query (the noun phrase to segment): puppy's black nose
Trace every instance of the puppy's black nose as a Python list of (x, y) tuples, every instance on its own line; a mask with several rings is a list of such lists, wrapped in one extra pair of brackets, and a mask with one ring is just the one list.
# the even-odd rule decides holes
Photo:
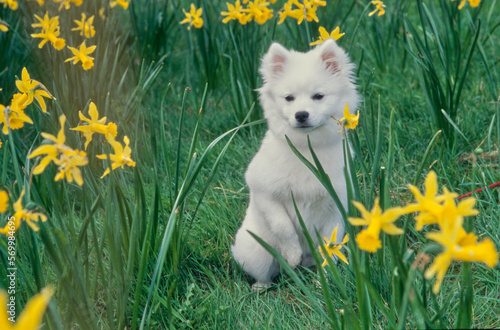
[(296, 120), (300, 123), (302, 123), (306, 122), (309, 116), (309, 113), (306, 111), (298, 111), (300, 112), (296, 112), (295, 116)]

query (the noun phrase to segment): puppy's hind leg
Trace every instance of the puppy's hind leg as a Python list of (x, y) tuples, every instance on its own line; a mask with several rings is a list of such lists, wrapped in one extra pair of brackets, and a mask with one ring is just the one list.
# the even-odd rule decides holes
[(232, 247), (232, 253), (235, 259), (245, 272), (256, 280), (253, 286), (253, 290), (256, 291), (270, 287), (271, 279), (279, 273), (279, 264), (269, 252), (248, 233), (248, 229), (243, 226), (236, 235), (235, 239), (235, 243)]

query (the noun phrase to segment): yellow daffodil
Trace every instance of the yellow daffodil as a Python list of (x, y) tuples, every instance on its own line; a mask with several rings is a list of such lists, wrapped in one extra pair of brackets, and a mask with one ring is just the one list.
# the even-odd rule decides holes
[(72, 61), (74, 62), (71, 64), (76, 64), (81, 61), (82, 62), (82, 66), (84, 70), (88, 70), (94, 66), (93, 57), (87, 56), (91, 53), (96, 49), (96, 46), (91, 46), (87, 48), (85, 44), (85, 40), (79, 47), (79, 49), (67, 46), (73, 52), (74, 56), (65, 60), (65, 62)]
[(227, 16), (222, 20), (223, 23), (227, 23), (232, 20), (238, 20), (240, 24), (245, 25), (249, 20), (249, 16), (246, 15), (242, 6), (241, 5), (240, 0), (237, 0), (234, 5), (230, 4), (231, 3), (226, 3), (228, 10), (227, 12), (221, 12), (222, 17), (223, 16)]
[(4, 21), (0, 18), (0, 31), (3, 32), (7, 32), (9, 29), (9, 25)]
[(54, 2), (59, 3), (59, 2), (61, 3), (59, 7), (59, 11), (63, 8), (67, 10), (69, 10), (71, 6), (71, 3), (73, 3), (77, 6), (79, 6), (81, 5), (83, 0), (54, 0)]
[(0, 191), (0, 213), (2, 213), (6, 211), (7, 210), (8, 202), (8, 195), (6, 191)]
[(438, 195), (437, 175), (434, 171), (430, 171), (427, 176), (424, 183), (425, 191), (423, 195), (416, 187), (409, 185), (410, 189), (415, 196), (416, 202), (405, 207), (405, 213), (420, 212), (415, 218), (416, 222), (415, 227), (416, 230), (422, 230), (424, 225), (435, 224), (443, 225), (444, 221), (451, 219), (453, 221), (459, 217), (471, 216), (478, 214), (477, 210), (473, 209), (476, 200), (472, 197), (462, 200), (456, 206), (455, 199), (458, 195), (449, 191), (443, 187), (443, 195)]
[(84, 151), (74, 150), (76, 151), (65, 153), (61, 153), (59, 159), (54, 160), (55, 164), (59, 167), (58, 172), (54, 179), (56, 182), (62, 179), (66, 178), (69, 183), (73, 182), (73, 179), (79, 186), (83, 186), (83, 180), (82, 176), (81, 171), (78, 167), (84, 166), (88, 164), (88, 160)]
[(261, 25), (273, 17), (273, 10), (268, 8), (270, 3), (264, 0), (256, 0), (254, 1), (249, 1), (247, 7), (246, 11), (248, 14), (249, 20), (253, 20)]
[(80, 31), (80, 35), (87, 37), (85, 38), (90, 38), (94, 37), (95, 33), (95, 29), (93, 25), (94, 16), (89, 17), (87, 21), (86, 16), (83, 12), (81, 15), (81, 19), (80, 21), (76, 20), (73, 21), (77, 24), (77, 27), (70, 30), (75, 31)]
[[(114, 150), (114, 154), (110, 154), (110, 159), (112, 163), (111, 166), (112, 171), (119, 167), (123, 168), (124, 165), (130, 166), (134, 166), (135, 168), (136, 163), (132, 160), (131, 155), (131, 150), (129, 146), (130, 141), (126, 135), (124, 138), (125, 148), (118, 142), (114, 138), (111, 134), (107, 134), (107, 140)], [(107, 159), (107, 155), (105, 154), (95, 156), (99, 159), (103, 159), (103, 160)], [(108, 174), (109, 174), (110, 170), (108, 167), (100, 178), (102, 178)]]
[(37, 166), (33, 170), (33, 174), (37, 175), (43, 173), (50, 162), (54, 162), (58, 167), (59, 172), (57, 174), (54, 181), (58, 181), (65, 178), (71, 183), (74, 179), (78, 185), (82, 185), (83, 181), (79, 167), (84, 166), (88, 164), (88, 160), (84, 151), (74, 150), (65, 144), (65, 139), (64, 126), (66, 119), (64, 115), (61, 115), (59, 119), (61, 127), (58, 133), (57, 137), (47, 133), (41, 133), (42, 137), (53, 142), (53, 144), (45, 144), (32, 151), (28, 157), (30, 159), (41, 155), (45, 155)]
[(382, 1), (377, 0), (375, 1), (371, 1), (372, 4), (375, 5), (376, 9), (369, 13), (369, 16), (371, 16), (378, 12), (378, 16), (381, 16), (385, 14), (385, 10), (384, 8), (386, 7)]
[(422, 230), (424, 225), (433, 224), (439, 222), (439, 216), (442, 212), (442, 206), (436, 198), (438, 193), (437, 177), (435, 171), (430, 171), (427, 176), (424, 183), (425, 190), (425, 194), (421, 194), (417, 187), (410, 185), (408, 186), (416, 198), (416, 203), (410, 204), (406, 207), (406, 212), (409, 213), (417, 211), (421, 213), (415, 217), (416, 222), (415, 229), (419, 231)]
[(45, 102), (43, 98), (51, 98), (51, 95), (45, 91), (43, 85), (38, 82), (38, 81), (31, 79), (29, 74), (25, 66), (22, 71), (22, 80), (17, 80), (16, 85), (20, 92), (27, 94), (27, 99), (23, 106), (26, 106), (32, 103), (34, 98), (37, 102), (44, 113), (46, 112), (46, 106)]
[(31, 37), (36, 38), (42, 38), (43, 40), (39, 43), (38, 47), (42, 48), (49, 40), (53, 46), (57, 50), (62, 50), (65, 46), (65, 40), (62, 38), (57, 38), (60, 34), (59, 17), (57, 16), (50, 18), (47, 12), (43, 19), (36, 15), (34, 16), (41, 22), (32, 24), (32, 28), (41, 27), (40, 33), (31, 34)]
[(357, 115), (350, 114), (348, 105), (347, 103), (344, 109), (344, 117), (340, 119), (340, 123), (341, 122), (345, 120), (346, 121), (344, 125), (342, 126), (348, 129), (353, 129), (358, 125), (359, 119), (359, 109)]
[[(481, 0), (461, 0), (461, 1), (458, 7), (459, 10), (463, 8), (468, 1), (471, 6), (471, 7), (475, 7), (479, 6)], [(451, 1), (455, 1), (457, 0), (453, 0)]]
[(18, 5), (17, 1), (13, 0), (0, 0), (0, 3), (2, 3), (4, 4), (4, 8), (8, 7), (12, 10), (17, 10), (18, 6)]
[(130, 0), (115, 0), (110, 2), (110, 7), (113, 8), (117, 5), (121, 6), (124, 10), (127, 10), (130, 2)]
[(361, 203), (354, 201), (352, 202), (357, 209), (361, 212), (362, 218), (357, 218), (349, 217), (348, 220), (353, 226), (361, 226), (366, 225), (368, 227), (360, 232), (356, 237), (356, 241), (360, 249), (370, 252), (374, 252), (382, 247), (380, 239), (379, 240), (380, 231), (384, 231), (386, 234), (393, 235), (399, 235), (403, 233), (402, 229), (397, 227), (394, 223), (400, 216), (404, 214), (404, 208), (398, 207), (390, 208), (383, 213), (379, 205), (379, 199), (377, 198), (371, 211), (367, 211), (365, 207)]
[(499, 257), (494, 244), (488, 237), (477, 243), (477, 237), (472, 233), (466, 233), (462, 226), (463, 222), (463, 217), (458, 217), (441, 227), (441, 232), (431, 232), (426, 235), (427, 238), (438, 243), (443, 247), (443, 251), (435, 258), (433, 263), (425, 273), (424, 275), (428, 280), (436, 275), (436, 280), (432, 290), (436, 294), (439, 290), (445, 274), (452, 261), (481, 262), (485, 263), (489, 268), (493, 268), (498, 262)]
[(45, 144), (40, 146), (30, 153), (28, 157), (30, 159), (42, 155), (46, 155), (40, 162), (33, 170), (33, 174), (37, 175), (43, 173), (45, 169), (51, 161), (56, 162), (58, 157), (60, 153), (70, 153), (74, 151), (71, 148), (65, 145), (65, 141), (66, 139), (64, 131), (64, 126), (66, 119), (65, 115), (61, 115), (59, 119), (61, 127), (58, 133), (57, 137), (48, 133), (41, 132), (42, 137), (53, 142), (53, 144)]
[(37, 3), (41, 6), (43, 6), (45, 4), (45, 0), (36, 0)]
[(117, 134), (117, 127), (115, 123), (110, 122), (109, 124), (105, 125), (107, 118), (105, 117), (99, 119), (99, 114), (95, 105), (92, 101), (89, 107), (89, 111), (90, 119), (84, 116), (80, 110), (79, 114), (80, 120), (88, 123), (88, 125), (79, 126), (75, 128), (72, 128), (72, 130), (84, 132), (83, 133), (86, 139), (85, 148), (86, 150), (88, 145), (92, 140), (93, 132), (98, 133), (107, 136), (107, 134), (111, 134), (115, 138)]
[[(337, 245), (336, 241), (338, 226), (333, 230), (330, 240), (329, 239), (328, 241), (326, 237), (323, 237), (323, 238), (325, 242), (323, 245), (328, 254), (328, 257), (333, 257), (331, 256), (335, 255), (344, 262), (344, 263), (349, 264), (346, 258), (340, 251), (340, 250), (349, 240), (349, 235), (347, 234), (345, 235), (343, 241)], [(325, 267), (328, 263), (326, 257), (321, 267)], [(319, 249), (324, 258), (324, 256), (321, 247), (319, 247)]]
[(2, 141), (0, 139), (0, 150), (2, 146)]
[(320, 26), (319, 29), (320, 36), (318, 40), (314, 42), (311, 42), (310, 45), (311, 46), (317, 45), (322, 43), (328, 39), (334, 39), (335, 41), (339, 39), (346, 34), (344, 33), (340, 33), (340, 29), (338, 26), (329, 34), (325, 28)]
[[(44, 223), (47, 219), (47, 216), (41, 213), (35, 212), (30, 211), (24, 208), (22, 204), (22, 200), (25, 194), (24, 187), (19, 198), (14, 204), (14, 210), (15, 212), (13, 216), (12, 215), (15, 229), (16, 232), (20, 225), (23, 219), (33, 230), (38, 231), (39, 229), (35, 222), (38, 222), (40, 218)], [(0, 233), (6, 234), (11, 230), (7, 224), (4, 228), (0, 229)]]
[(3, 124), (2, 133), (8, 136), (9, 132), (9, 129), (14, 130), (24, 127), (24, 124), (27, 123), (33, 124), (33, 122), (24, 112), (24, 106), (20, 105), (25, 103), (28, 95), (24, 94), (18, 94), (20, 93), (14, 95), (13, 99), (11, 102), (11, 107), (6, 107), (0, 104), (0, 125)]
[(203, 20), (201, 16), (203, 11), (202, 8), (196, 9), (195, 5), (191, 4), (189, 13), (187, 12), (183, 9), (184, 15), (185, 13), (186, 18), (179, 23), (182, 24), (189, 23), (188, 28), (189, 31), (192, 25), (196, 28), (201, 28), (203, 25)]
[(310, 22), (314, 20), (315, 22), (319, 22), (319, 20), (316, 13), (317, 7), (317, 5), (312, 4), (311, 1), (305, 0), (303, 2), (303, 4), (299, 3), (298, 0), (293, 0), (293, 3), (298, 7), (297, 12), (297, 20), (298, 18), (297, 24), (301, 24), (304, 19), (309, 22)]
[(106, 19), (105, 10), (104, 6), (103, 9), (102, 7), (99, 11), (99, 15), (103, 20)]
[(54, 286), (47, 286), (37, 294), (30, 298), (21, 314), (17, 318), (15, 323), (11, 323), (8, 318), (9, 316), (7, 309), (8, 299), (8, 294), (4, 291), (0, 291), (0, 329), (7, 330), (32, 330), (39, 329), (41, 325), (44, 312), (49, 302), (55, 291)]
[(281, 9), (279, 13), (280, 19), (278, 23), (278, 24), (282, 24), (287, 17), (290, 17), (295, 19), (299, 19), (300, 14), (300, 9), (292, 9), (293, 4), (293, 0), (290, 0), (285, 3), (283, 8)]

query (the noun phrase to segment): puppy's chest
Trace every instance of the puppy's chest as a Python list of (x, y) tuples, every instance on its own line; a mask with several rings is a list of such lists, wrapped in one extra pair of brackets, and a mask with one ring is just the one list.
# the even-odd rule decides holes
[[(281, 199), (289, 199), (292, 191), (297, 200), (307, 201), (324, 198), (328, 195), (326, 190), (318, 179), (306, 165), (290, 150), (285, 149), (277, 150), (274, 148), (265, 148), (256, 155), (249, 167), (247, 175), (247, 179), (250, 189), (266, 190), (273, 195)], [(334, 175), (337, 180), (343, 178), (343, 159), (335, 159), (333, 150), (322, 150), (322, 154), (319, 156), (323, 167), (332, 180)], [(308, 151), (302, 153), (310, 158)]]

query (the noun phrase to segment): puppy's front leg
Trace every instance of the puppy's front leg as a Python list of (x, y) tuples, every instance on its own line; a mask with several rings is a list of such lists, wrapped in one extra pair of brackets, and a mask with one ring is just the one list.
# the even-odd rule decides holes
[(299, 238), (296, 231), (291, 218), (287, 211), (283, 202), (270, 196), (262, 195), (254, 196), (253, 195), (255, 204), (261, 213), (268, 225), (271, 232), (270, 235), (265, 235), (274, 238), (274, 242), (269, 242), (283, 257), (292, 268), (294, 268), (301, 262), (302, 250), (299, 242)]

